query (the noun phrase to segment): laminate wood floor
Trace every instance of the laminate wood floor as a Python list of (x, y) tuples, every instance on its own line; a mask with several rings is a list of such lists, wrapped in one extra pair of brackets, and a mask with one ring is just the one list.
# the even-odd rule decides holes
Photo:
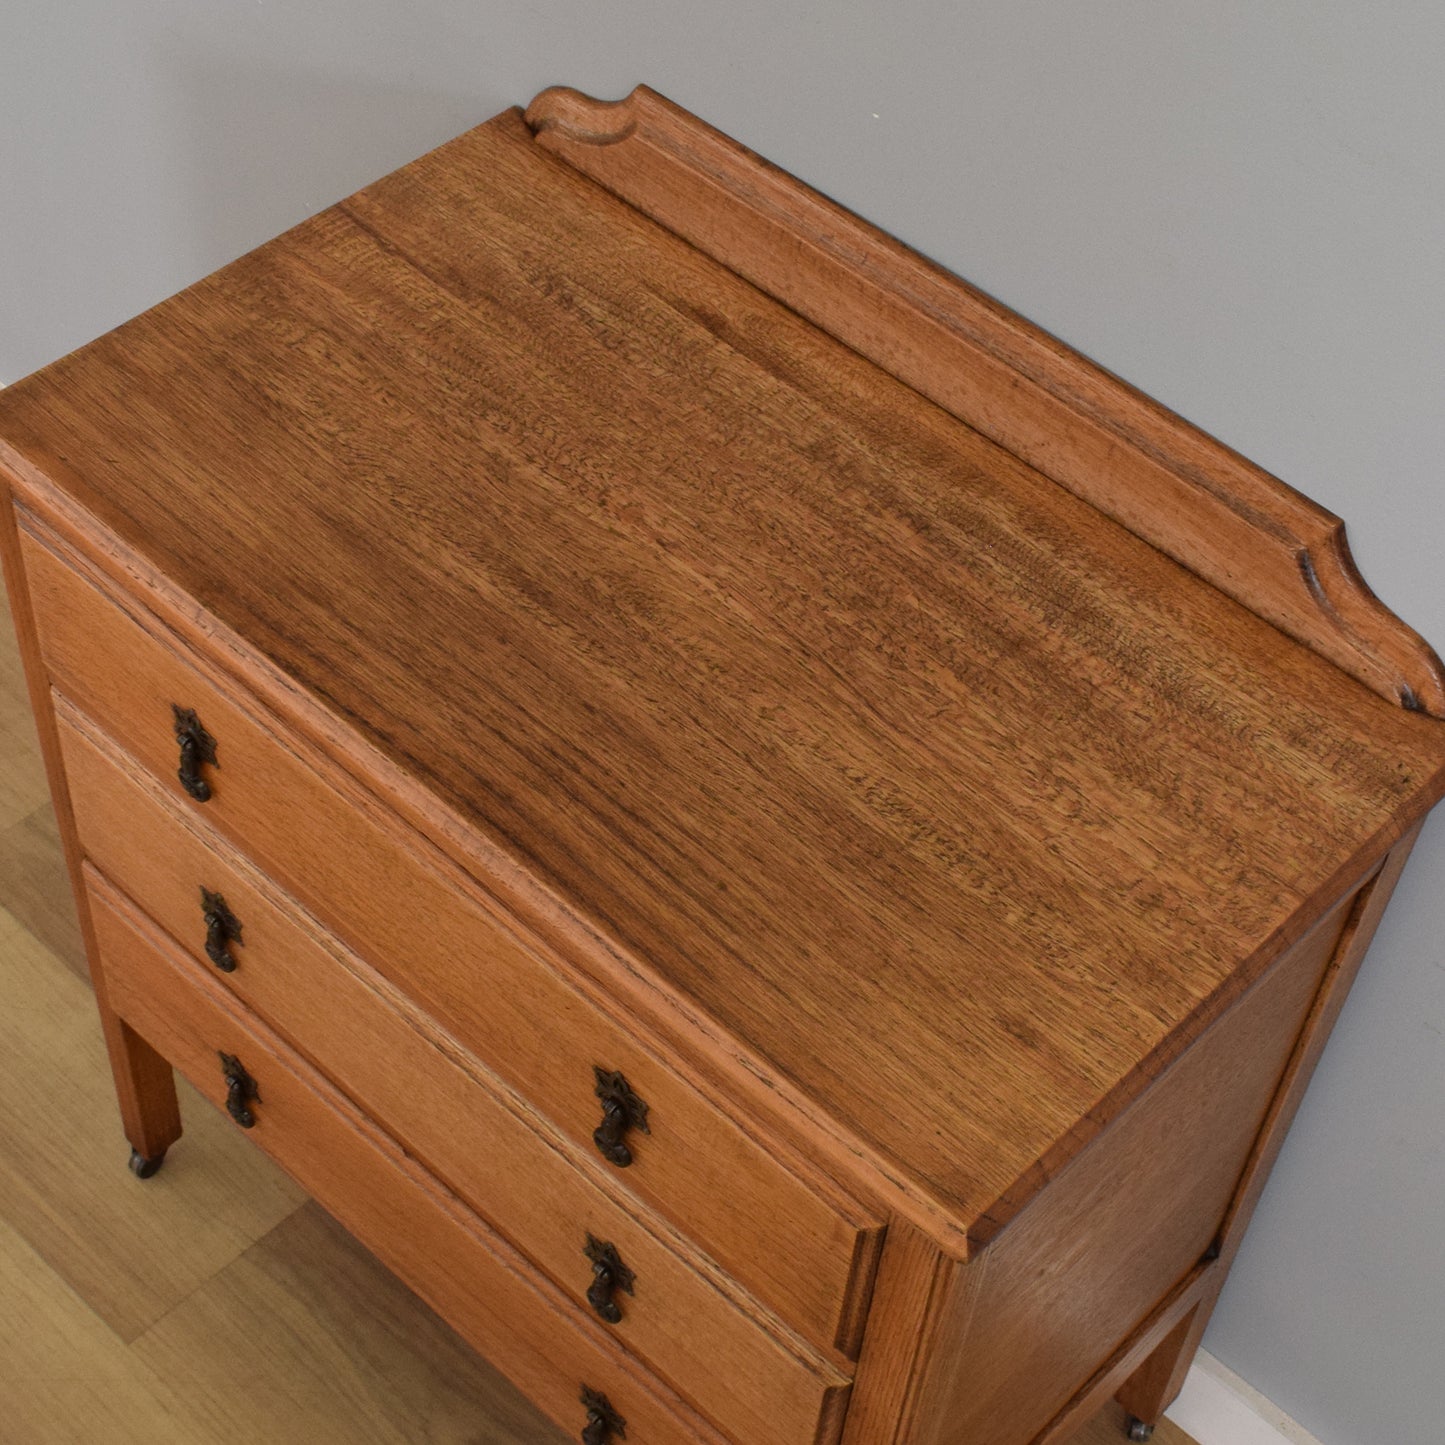
[[(296, 1445), (558, 1445), (568, 1440), (209, 1105), (182, 1086), (187, 1134), (158, 1177), (143, 1183), (129, 1174), (77, 926), (7, 613), (0, 617), (0, 1384), (6, 1445), (225, 1445), (237, 1439)], [(1074, 1445), (1120, 1445), (1118, 1413), (1109, 1411), (1081, 1435)], [(1194, 1445), (1167, 1421), (1154, 1436), (1158, 1445)]]

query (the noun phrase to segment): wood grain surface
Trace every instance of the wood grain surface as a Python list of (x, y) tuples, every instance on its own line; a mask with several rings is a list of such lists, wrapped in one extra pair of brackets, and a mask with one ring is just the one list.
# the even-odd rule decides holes
[[(6, 836), (49, 805), (49, 797), (32, 715), (24, 686), (0, 691), (0, 758), (5, 764), (0, 770), (0, 836)], [(7, 626), (0, 629), (0, 668), (5, 676), (18, 679), (21, 674), (20, 654), (14, 630)]]
[(633, 967), (738, 1040), (744, 1065), (814, 1111), (824, 1130), (962, 1231), (976, 1228), (1020, 1180), (1055, 1173), (1445, 788), (1445, 732), (1393, 707), (1036, 471), (544, 153), (514, 113), (453, 142), (1, 396), (0, 429), (21, 483), (50, 466), (121, 537), (552, 891)]
[(64, 855), (53, 809), (48, 802), (0, 833), (0, 905), (83, 980), (88, 981), (88, 966), (68, 882), (64, 870)]
[[(218, 1148), (225, 1121), (202, 1109), (193, 1119), (197, 1132), (177, 1173), (199, 1172), (182, 1227), (174, 1192), (162, 1189), (147, 1206), (138, 1189), (126, 1188), (126, 1150), (91, 994), (71, 974), (54, 974), (53, 957), (6, 912), (0, 915), (0, 1046), (9, 1076), (0, 1101), (0, 1211), (122, 1340), (133, 1340), (222, 1265), (259, 1238), (297, 1206), (302, 1193), (251, 1152)], [(61, 1074), (59, 1060), (75, 1063), (75, 1076)], [(117, 1241), (133, 1240), (133, 1248), (116, 1247)]]
[(557, 1429), (317, 1205), (308, 1202), (146, 1332), (133, 1349), (137, 1364), (182, 1387), (190, 1399), (188, 1414), (221, 1440), (356, 1445), (381, 1441), (421, 1445), (576, 1445), (574, 1432)]
[[(80, 719), (61, 712), (61, 733), (79, 833), (88, 857), (174, 939), (187, 942), (196, 972), (217, 980), (299, 1048), (360, 1107), (551, 1277), (583, 1319), (593, 1318), (586, 1296), (593, 1275), (583, 1247), (590, 1235), (612, 1243), (638, 1278), (634, 1293), (618, 1297), (623, 1316), (611, 1332), (740, 1441), (766, 1437), (812, 1445), (826, 1394), (846, 1384), (852, 1375), (785, 1329), (697, 1249), (616, 1187), (607, 1166), (578, 1157), (538, 1115), (363, 963), (302, 917), (288, 900), (217, 840), (197, 834)], [(197, 895), (201, 881), (224, 894), (245, 929), (235, 973), (218, 975), (204, 955)], [(771, 1247), (767, 1221), (753, 1220), (760, 1255)]]
[(541, 144), (878, 364), (1394, 702), (1445, 717), (1445, 665), (1428, 645), (1377, 600), (1354, 567), (1341, 520), (1005, 307), (766, 162), (643, 85), (619, 103), (598, 102), (565, 87), (545, 91), (527, 109), (526, 118)]
[(1142, 1365), (1118, 1396), (1142, 1418), (1152, 1418), (1176, 1399), (1202, 1339), (1230, 1266), (1241, 1248), (1250, 1221), (1333, 1028), (1420, 832), (1418, 825), (1396, 845), (1376, 876), (1355, 897), (1341, 938), (1293, 1052), (1219, 1233), (1219, 1278), (1179, 1329)]
[[(22, 1027), (0, 1050), (0, 1100), (34, 1091), (48, 1103), (17, 1115), (0, 1144), (0, 1275), (0, 1358), (7, 1362), (6, 1428), (27, 1445), (63, 1445), (100, 1438), (113, 1445), (219, 1445), (241, 1439), (296, 1445), (561, 1445), (574, 1436), (557, 1430), (368, 1253), (288, 1184), (223, 1116), (183, 1088), (187, 1134), (161, 1175), (143, 1185), (124, 1172), (124, 1152), (92, 998), (70, 967), (29, 930), (6, 919), (13, 874), (0, 870), (0, 987), (10, 1020), (55, 1020), (37, 1035)], [(13, 788), (44, 787), (34, 747), (0, 754), (0, 772)], [(58, 911), (73, 909), (58, 847), (33, 878)], [(215, 1229), (218, 1206), (245, 1224), (188, 1277), (177, 1279), (177, 1262), (196, 1261)], [(3, 650), (9, 624), (0, 614), (0, 699), (23, 704), (24, 684)], [(1109, 1410), (1080, 1435), (1075, 1445), (1122, 1445), (1118, 1410)], [(55, 1161), (41, 1197), (22, 1185), (29, 1161), (43, 1153)], [(1166, 1421), (1155, 1436), (1156, 1445), (1194, 1445)]]
[[(599, 1324), (594, 1324), (339, 1093), (233, 1001), (221, 986), (189, 969), (176, 947), (87, 864), (84, 872), (108, 987), (121, 1014), (214, 1105), (225, 1106), (229, 1089), (217, 1056), (238, 1058), (251, 1078), (249, 1139), (276, 1161), (470, 1341), (488, 1354), (533, 1403), (562, 1428), (581, 1428), (586, 1416), (579, 1402), (582, 1386), (605, 1392), (639, 1437), (663, 1445), (728, 1445), (724, 1437), (633, 1357)], [(815, 1445), (832, 1445), (832, 1440), (813, 1431)]]
[[(1289, 1059), (1335, 952), (1351, 902), (1346, 900), (1293, 949), (1128, 1112), (1057, 1176), (975, 1262), (956, 1266), (941, 1311), (946, 1325), (930, 1363), (934, 1378), (921, 1381), (918, 1425), (908, 1445), (949, 1445), (961, 1439), (1020, 1445), (1068, 1437), (1068, 1428), (1042, 1435), (1049, 1423), (1070, 1414), (1070, 1404), (1103, 1363), (1130, 1349), (1142, 1322), (1180, 1286), (1190, 1286), (1199, 1269), (1223, 1278), (1211, 1255)], [(1173, 1396), (1140, 1415), (1156, 1420)]]
[[(869, 1247), (881, 1220), (789, 1170), (778, 1148), (761, 1142), (748, 1120), (735, 1124), (684, 1083), (672, 1061), (632, 1029), (592, 1007), (560, 973), (526, 947), (456, 870), (448, 870), (344, 778), (308, 765), (296, 738), (272, 730), (84, 581), (74, 568), (26, 536), (23, 548), (45, 656), (67, 717), (79, 702), (200, 827), (230, 836), (333, 928), (445, 1033), (516, 1086), (525, 1099), (596, 1160), (592, 1134), (600, 1119), (593, 1066), (621, 1070), (650, 1106), (651, 1133), (632, 1137), (633, 1167), (611, 1170), (615, 1183), (660, 1209), (728, 1271), (816, 1343), (856, 1353), (859, 1306), (869, 1287)], [(200, 809), (178, 784), (170, 698), (184, 698), (218, 736), (218, 768), (209, 769), (211, 796)], [(133, 822), (110, 825), (92, 842), (109, 857)], [(276, 1013), (290, 1010), (293, 1035), (305, 1027), (290, 1002), (272, 995)], [(427, 1099), (399, 1093), (424, 1124)], [(349, 1074), (365, 1069), (365, 1059), (354, 1054)], [(403, 1131), (398, 1135), (420, 1149), (424, 1141)], [(99, 811), (104, 797), (77, 801)], [(306, 1041), (320, 1049), (330, 1032)]]

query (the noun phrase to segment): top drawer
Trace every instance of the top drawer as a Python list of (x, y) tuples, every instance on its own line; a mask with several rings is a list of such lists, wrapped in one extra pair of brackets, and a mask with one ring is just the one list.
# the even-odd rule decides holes
[[(52, 680), (170, 788), (271, 871), (335, 931), (587, 1149), (610, 1149), (622, 1181), (667, 1216), (740, 1282), (814, 1343), (856, 1355), (857, 1331), (878, 1240), (866, 1216), (838, 1196), (810, 1186), (564, 979), (510, 929), (471, 880), (334, 766), (261, 721), (253, 701), (243, 702), (220, 676), (205, 675), (174, 651), (174, 641), (143, 608), (111, 598), (22, 513), (22, 553), (44, 660)], [(646, 1130), (619, 1127), (618, 1111), (599, 1102), (600, 1075), (619, 1076), (646, 1107)], [(214, 745), (178, 745), (174, 708), (192, 711)], [(201, 787), (183, 788), (182, 771), (199, 777)]]

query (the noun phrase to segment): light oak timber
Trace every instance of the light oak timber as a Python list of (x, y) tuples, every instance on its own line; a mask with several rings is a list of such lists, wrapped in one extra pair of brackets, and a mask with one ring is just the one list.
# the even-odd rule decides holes
[(103, 938), (106, 977), (119, 1006), (216, 1106), (224, 1106), (228, 1089), (216, 1058), (223, 1052), (242, 1059), (258, 1082), (251, 1138), (476, 1346), (499, 1365), (550, 1418), (563, 1427), (586, 1421), (579, 1402), (579, 1381), (605, 1391), (639, 1437), (661, 1445), (721, 1445), (723, 1437), (665, 1392), (613, 1341), (558, 1300), (520, 1259), (310, 1069), (293, 1058), (206, 977), (192, 977), (172, 945), (87, 864), (85, 874), (98, 934)]
[(224, 1439), (323, 1445), (433, 1445), (575, 1445), (576, 1433), (548, 1421), (313, 1202), (301, 1208), (152, 1327), (133, 1347), (136, 1365), (185, 1389), (189, 1413)]
[(132, 1340), (296, 1208), (305, 1198), (285, 1177), (206, 1110), (191, 1122), (194, 1132), (172, 1175), (146, 1190), (128, 1172), (91, 992), (7, 913), (0, 910), (0, 1055), (4, 1060), (4, 1088), (0, 1090), (0, 1215), (122, 1341)]
[[(623, 1316), (614, 1333), (705, 1412), (740, 1439), (770, 1438), (778, 1445), (812, 1441), (829, 1396), (852, 1377), (785, 1332), (679, 1235), (660, 1242), (653, 1222), (638, 1219), (602, 1172), (579, 1160), (530, 1109), (354, 956), (306, 922), (264, 879), (219, 842), (193, 833), (150, 780), (133, 775), (88, 722), (62, 702), (58, 710), (62, 745), (76, 801), (77, 828), (88, 858), (191, 954), (197, 969), (214, 978), (285, 1035), (372, 1117), (546, 1271), (586, 1316), (592, 1273), (583, 1249), (589, 1235), (612, 1243), (637, 1277), (635, 1297), (617, 1295)], [(198, 897), (201, 886), (220, 891), (244, 927), (234, 974), (217, 974), (206, 957)]]
[(49, 704), (49, 677), (40, 652), (13, 504), (0, 507), (0, 556), (16, 628), (16, 638), (37, 729), (40, 747), (76, 905), (95, 1000), (110, 1061), (123, 1130), (134, 1152), (147, 1161), (160, 1159), (181, 1133), (179, 1106), (171, 1067), (128, 1027), (111, 1006), (105, 990), (80, 872), (82, 856), (75, 832), (54, 719)]
[(1445, 667), (1429, 645), (1376, 600), (1353, 564), (1342, 521), (997, 302), (771, 165), (643, 85), (619, 103), (598, 102), (565, 87), (545, 91), (525, 113), (541, 144), (828, 331), (1391, 700), (1445, 717)]
[(1139, 1418), (1156, 1419), (1178, 1396), (1251, 1218), (1325, 1046), (1423, 825), (1417, 825), (1391, 852), (1377, 875), (1354, 899), (1348, 921), (1262, 1129), (1220, 1231), (1218, 1278), (1197, 1306), (1119, 1391), (1119, 1400)]
[(5, 1387), (5, 1432), (10, 1439), (32, 1445), (70, 1445), (77, 1441), (105, 1441), (109, 1445), (224, 1445), (235, 1438), (230, 1432), (210, 1429), (189, 1410), (184, 1383), (150, 1371), (85, 1303), (65, 1286), (17, 1232), (0, 1219), (0, 1345), (0, 1375)]
[[(199, 674), (83, 581), (75, 565), (26, 537), (23, 544), (43, 649), (55, 681), (97, 718), (188, 807), (177, 779), (168, 699), (182, 698), (222, 740), (204, 820), (241, 840), (395, 984), (453, 1027), (462, 1043), (504, 1072), (585, 1149), (599, 1120), (592, 1065), (621, 1070), (650, 1106), (654, 1132), (630, 1142), (638, 1162), (618, 1179), (657, 1203), (736, 1275), (818, 1344), (855, 1350), (860, 1311), (853, 1301), (869, 1289), (873, 1232), (863, 1211), (793, 1178), (778, 1159), (683, 1084), (668, 1064), (597, 1012), (444, 871), (429, 866), (413, 842), (333, 773), (323, 777), (209, 678)], [(486, 974), (485, 988), (460, 988), (454, 972), (458, 955)]]
[[(859, 1382), (860, 1412), (866, 1412), (869, 1388), (896, 1389), (900, 1375), (911, 1380), (905, 1407), (888, 1409), (907, 1445), (948, 1445), (955, 1440), (986, 1440), (998, 1445), (1062, 1445), (1108, 1398), (1143, 1352), (1137, 1334), (1159, 1340), (1223, 1272), (1211, 1257), (1276, 1090), (1336, 952), (1352, 902), (1346, 899), (1289, 952), (1129, 1110), (1111, 1125), (971, 1262), (953, 1267), (928, 1291), (930, 1328), (897, 1332), (917, 1342), (909, 1370), (883, 1368), (874, 1375), (866, 1349)], [(890, 1258), (885, 1248), (880, 1294), (889, 1288)], [(1173, 1396), (1140, 1418), (1156, 1419)], [(1102, 1341), (1109, 1364), (1096, 1370)]]
[[(1318, 908), (1356, 882), (1443, 781), (1433, 723), (1363, 699), (1350, 681), (940, 412), (538, 152), (518, 122), (479, 129), (226, 273), (244, 301), (327, 341), (328, 369), (313, 376), (300, 343), (267, 358), (268, 387), (321, 408), (355, 438), (365, 487), (317, 447), (316, 423), (301, 411), (277, 446), (276, 467), (303, 479), (288, 502), (286, 548), (236, 554), (228, 599), (192, 561), (168, 500), (181, 475), (210, 477), (196, 526), (237, 546), (265, 535), (264, 516), (243, 523), (251, 484), (225, 460), (150, 458), (151, 447), (215, 446), (226, 458), (267, 423), (206, 369), (215, 349), (258, 344), (226, 331), (236, 301), (207, 302), (216, 280), (176, 302), (207, 321), (140, 319), (127, 340), (128, 414), (117, 418), (82, 374), (49, 402), (85, 431), (101, 416), (147, 458), (145, 471), (68, 484), (125, 535), (121, 498), (145, 513), (145, 549), (215, 608), (282, 619), (252, 622), (310, 691), (359, 721), (412, 665), (425, 668), (371, 735), (399, 740), (442, 798), (471, 781), (471, 809), (613, 932), (638, 963), (616, 986), (656, 969), (724, 1028), (724, 1048), (855, 1161), (875, 1164), (877, 1188), (920, 1225), (985, 1237), (1019, 1178), (1059, 1166), (1167, 1060), (1201, 1030)], [(535, 411), (557, 388), (540, 359), (574, 354), (590, 375), (626, 369), (574, 311), (495, 320), (483, 296), (516, 285), (516, 252), (542, 229), (611, 312), (607, 341), (635, 332), (634, 361), (682, 352), (688, 372), (638, 376), (634, 386), (698, 448), (740, 439), (749, 471), (679, 495), (677, 439), (637, 477), (633, 450), (673, 438), (649, 419), (642, 442), (612, 417), (613, 392), (580, 402), (571, 426), (594, 455), (560, 477), (556, 421)], [(504, 398), (527, 429), (456, 435), (448, 474), (488, 475), (494, 445), (551, 501), (494, 487), (486, 523), (422, 485), (437, 473), (406, 428), (367, 435), (385, 409), (360, 409), (351, 375), (379, 367), (409, 414), (440, 394), (485, 422)], [(318, 607), (299, 567), (363, 583), (346, 540), (383, 526), (399, 508), (410, 524), (384, 599), (367, 585)], [(758, 361), (668, 308), (641, 309), (634, 278), (644, 256), (669, 296), (693, 287), (738, 314)], [(896, 542), (902, 580), (834, 574), (843, 520)], [(410, 317), (425, 317), (434, 373), (412, 377), (386, 349)], [(996, 1000), (987, 1018), (938, 1006), (954, 995), (963, 938), (972, 992)], [(442, 614), (471, 640), (466, 658), (416, 647)], [(798, 437), (796, 411), (841, 395), (826, 437)], [(1010, 1024), (1022, 1006), (1048, 1022), (1049, 1051), (1020, 1046)], [(166, 430), (160, 395), (207, 396), (205, 412)], [(838, 696), (827, 658), (858, 667), (868, 709)], [(604, 455), (625, 440), (629, 455), (607, 494), (588, 487)], [(473, 216), (478, 174), (522, 216)], [(1137, 959), (1141, 996), (1132, 1008), (1110, 981), (1121, 957)], [(780, 500), (757, 525), (749, 498), (770, 462)], [(140, 384), (146, 355), (167, 379), (149, 414)], [(576, 571), (523, 564), (530, 545), (558, 549)], [(357, 671), (358, 628), (394, 649)], [(587, 578), (634, 578), (600, 607)], [(1022, 1000), (1012, 962), (1020, 950), (1039, 961)], [(486, 286), (457, 277), (460, 238), (468, 265), (494, 267)], [(423, 268), (397, 266), (374, 231), (417, 254)], [(635, 829), (633, 794), (658, 800), (646, 833)], [(963, 639), (955, 618), (1004, 615)], [(802, 445), (845, 448), (824, 471)], [(837, 649), (858, 632), (901, 645)], [(1000, 871), (958, 887), (980, 856)], [(491, 760), (510, 783), (478, 778), (478, 758)], [(758, 417), (789, 420), (787, 446)], [(877, 959), (911, 985), (885, 989)], [(386, 497), (396, 475), (423, 491)], [(833, 479), (847, 465), (857, 472), (851, 494)], [(452, 291), (425, 280), (444, 264)], [(1035, 879), (1021, 897), (996, 884)], [(26, 382), (2, 399), (19, 413)]]
[[(1093, 1418), (1095, 1430), (1099, 1420), (1113, 1417), (1118, 1406), (1117, 1398), (1099, 1414), (1101, 1405), (1117, 1392), (1120, 1381), (1126, 1378), (1167, 1339), (1177, 1320), (1188, 1317), (1197, 1302), (1217, 1281), (1219, 1272), (1214, 1262), (1203, 1262), (1159, 1304), (1107, 1362), (1077, 1390), (1069, 1402), (1037, 1439), (1036, 1445), (1064, 1445), (1075, 1440), (1081, 1422)], [(1142, 1418), (1125, 1411), (1129, 1421)], [(1160, 1423), (1157, 1417), (1150, 1423)]]
[[(98, 1435), (150, 1445), (202, 1445), (240, 1437), (319, 1445), (461, 1439), (492, 1445), (553, 1445), (571, 1437), (537, 1416), (519, 1395), (311, 1203), (283, 1219), (227, 1264), (223, 1253), (210, 1257), (219, 1267), (127, 1346), (18, 1235), (0, 1221), (0, 1272), (10, 1309), (0, 1314), (0, 1356), (11, 1366), (5, 1416), (30, 1445), (59, 1445)], [(261, 1167), (262, 1158), (224, 1118), (199, 1103), (188, 1109), (187, 1149), (150, 1185), (96, 1196), (67, 1182), (47, 1181), (47, 1199), (76, 1239), (126, 1240), (135, 1264), (128, 1287), (153, 1288), (157, 1269), (174, 1259), (177, 1243), (215, 1216), (214, 1182), (232, 1204), (246, 1206), (272, 1186), (270, 1168), (215, 1173), (212, 1154), (190, 1158), (198, 1140), (210, 1137), (242, 1161)], [(44, 1065), (31, 1048), (0, 1050), (0, 1098), (49, 1068), (65, 1074), (68, 1094), (79, 1101), (75, 1119), (7, 1140), (5, 1154), (21, 1164), (41, 1149), (70, 1158), (76, 1179), (98, 1177), (93, 1162), (110, 1144), (105, 1108), (88, 1107), (97, 1090), (77, 1086), (86, 1075), (108, 1088), (109, 1071), (82, 1035), (69, 1045), (26, 1031), (31, 1044), (47, 1047)], [(50, 999), (58, 984), (74, 1014), (90, 1017), (89, 995), (75, 992), (60, 967), (36, 952), (37, 966), (22, 978), (7, 971), (3, 990), (12, 1019), (27, 1017), (21, 999)], [(47, 933), (73, 912), (57, 835), (39, 821), (31, 882), (47, 906)], [(1121, 1429), (1117, 1411), (1107, 1411), (1079, 1436), (1074, 1445), (1115, 1445)], [(24, 787), (43, 774), (38, 754), (0, 759)], [(24, 685), (16, 655), (0, 672), (0, 688), (22, 698)], [(131, 1212), (95, 1230), (95, 1210), (110, 1201), (127, 1202)], [(113, 1318), (153, 1318), (156, 1307), (138, 1309), (112, 1301), (102, 1308)], [(1155, 1445), (1193, 1445), (1163, 1421)], [(63, 1242), (50, 1248), (63, 1270), (80, 1280)], [(43, 1002), (42, 1016), (56, 1017), (59, 1004)], [(173, 1202), (189, 1214), (154, 1207)], [(237, 1330), (238, 1317), (256, 1326)]]
[[(178, 1128), (163, 1055), (220, 1095), (215, 1049), (242, 1040), (269, 1071), (255, 1134), (575, 1434), (579, 1365), (611, 1374), (647, 1434), (748, 1439), (799, 1363), (813, 1382), (775, 1415), (788, 1436), (855, 1445), (1063, 1445), (1114, 1392), (1152, 1418), (1176, 1385), (1377, 905), (1367, 889), (1445, 790), (1438, 661), (1359, 584), (1329, 515), (645, 92), (618, 112), (560, 95), (499, 115), (0, 396), (7, 562), (67, 856), (78, 881), (87, 848), (141, 898), (139, 911), (92, 871), (105, 938), (91, 949), (130, 1136), (162, 1140)], [(255, 918), (268, 975), (221, 978), (197, 961), (186, 900), (160, 854), (126, 848), (128, 796), (74, 741), (82, 735), (136, 785), (181, 874), (216, 860)], [(568, 1270), (564, 1202), (579, 1199), (628, 1235), (677, 1298), (679, 1341), (634, 1314), (632, 1340), (587, 1316)], [(622, 1067), (652, 1107), (630, 1170), (594, 1158), (591, 1066)], [(171, 704), (197, 707), (218, 742), (204, 801), (179, 788)], [(496, 1182), (458, 1147), (474, 1114), (514, 1165)], [(68, 763), (55, 738), (56, 709), (74, 730)]]
[[(64, 867), (63, 846), (48, 793), (17, 642), (4, 599), (0, 597), (0, 716), (24, 720), (0, 745), (0, 796), (14, 800), (44, 797), (35, 808), (7, 824), (0, 824), (0, 907), (7, 910), (81, 977), (88, 979), (88, 967), (76, 917), (74, 901)], [(0, 818), (10, 814), (0, 807)]]
[[(859, 1383), (847, 1418), (843, 1445), (895, 1445), (910, 1438), (922, 1389), (921, 1377), (940, 1345), (940, 1335), (950, 1320), (945, 1308), (953, 1266), (934, 1242), (905, 1223), (894, 1222), (886, 1239), (870, 1314), (870, 1326), (860, 1364)], [(974, 1267), (986, 1270), (986, 1261)]]
[[(230, 1122), (193, 1096), (188, 1102), (186, 1148), (155, 1181), (113, 1189), (115, 1140), (105, 1063), (90, 995), (54, 956), (17, 934), (0, 911), (0, 970), (6, 1016), (27, 1040), (21, 1048), (7, 1029), (0, 1043), (0, 1098), (21, 1097), (63, 1075), (67, 1107), (32, 1114), (29, 1128), (0, 1140), (0, 1375), (5, 1387), (5, 1438), (29, 1445), (66, 1445), (92, 1440), (121, 1445), (215, 1445), (246, 1438), (282, 1445), (440, 1445), (558, 1445), (575, 1437), (550, 1425), (413, 1296), (311, 1203), (262, 1233), (233, 1227), (240, 1219), (261, 1219), (280, 1182), (290, 1197), (290, 1186)], [(43, 1187), (44, 1233), (34, 1230), (36, 1212), (8, 1179), (42, 1157), (55, 1161)], [(73, 1021), (65, 1031), (33, 1028), (36, 1018)], [(26, 1241), (27, 1229), (51, 1262)]]
[[(88, 981), (88, 966), (64, 866), (63, 849), (52, 806), (47, 803), (0, 833), (0, 905), (56, 954), (79, 977)], [(37, 754), (33, 771), (36, 777), (44, 778)]]
[[(22, 686), (0, 694), (0, 801), (0, 831), (8, 830), (48, 804), (49, 798), (37, 746), (35, 722)], [(21, 665), (16, 637), (9, 628), (0, 629), (0, 669), (19, 677)]]

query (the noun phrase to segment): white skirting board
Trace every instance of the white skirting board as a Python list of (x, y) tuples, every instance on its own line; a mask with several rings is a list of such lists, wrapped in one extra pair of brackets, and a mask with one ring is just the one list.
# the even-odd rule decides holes
[(1322, 1445), (1315, 1438), (1219, 1361), (1201, 1350), (1178, 1399), (1166, 1415), (1201, 1445)]

